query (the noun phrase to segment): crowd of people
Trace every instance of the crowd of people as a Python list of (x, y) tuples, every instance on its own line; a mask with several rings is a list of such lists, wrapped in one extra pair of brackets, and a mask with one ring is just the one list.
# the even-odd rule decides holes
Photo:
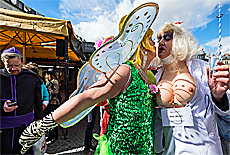
[[(2, 52), (1, 59), (6, 67), (0, 70), (1, 86), (1, 149), (1, 154), (33, 154), (31, 146), (36, 142), (45, 134), (50, 133), (49, 139), (54, 142), (57, 137), (57, 129), (58, 125), (63, 123), (74, 117), (87, 108), (103, 101), (108, 101), (107, 115), (103, 117), (105, 124), (96, 149), (95, 154), (167, 154), (205, 154), (212, 155), (229, 154), (230, 142), (229, 144), (230, 84), (229, 66), (219, 60), (211, 72), (208, 62), (194, 58), (199, 52), (198, 44), (192, 34), (179, 26), (171, 22), (167, 22), (158, 30), (156, 42), (152, 40), (153, 32), (151, 28), (146, 26), (146, 32), (129, 59), (107, 72), (95, 83), (83, 92), (78, 94), (61, 104), (57, 97), (59, 90), (59, 85), (54, 70), (45, 71), (45, 82), (38, 75), (36, 64), (27, 64), (23, 69), (23, 56), (17, 49), (13, 47)], [(90, 139), (84, 142), (88, 150), (91, 146), (92, 132), (98, 107), (92, 111), (93, 118), (89, 119), (86, 135), (85, 139)], [(126, 38), (129, 21), (135, 16), (136, 12), (132, 13), (122, 18), (119, 25), (121, 36)], [(108, 43), (103, 43), (99, 49), (103, 47), (113, 50), (110, 46), (118, 40), (116, 37)], [(151, 76), (147, 76), (147, 70), (157, 70), (155, 77)], [(138, 40), (139, 35), (133, 36), (128, 40)], [(115, 52), (129, 53), (131, 51), (124, 51), (120, 50)], [(158, 5), (154, 3), (154, 6), (157, 10)], [(45, 101), (49, 101), (48, 107)], [(48, 94), (44, 91), (47, 88)], [(157, 13), (153, 16), (157, 17)], [(106, 59), (102, 57), (99, 59)]]

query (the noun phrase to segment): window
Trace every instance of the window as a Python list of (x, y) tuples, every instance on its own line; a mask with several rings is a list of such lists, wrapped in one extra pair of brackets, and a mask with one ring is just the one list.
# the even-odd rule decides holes
[(17, 4), (17, 0), (11, 0), (11, 1), (15, 6)]
[(36, 14), (34, 10), (31, 9), (30, 13), (35, 15)]
[(17, 1), (17, 5), (22, 11), (23, 7), (23, 3), (19, 1)]
[(28, 7), (24, 5), (24, 10), (25, 12), (29, 12), (29, 8)]

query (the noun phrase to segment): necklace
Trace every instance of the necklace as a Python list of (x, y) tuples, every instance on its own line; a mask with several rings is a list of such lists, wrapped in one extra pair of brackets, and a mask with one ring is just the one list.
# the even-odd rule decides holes
[(149, 83), (148, 80), (147, 75), (139, 66), (135, 64), (136, 67), (144, 80), (147, 84)]

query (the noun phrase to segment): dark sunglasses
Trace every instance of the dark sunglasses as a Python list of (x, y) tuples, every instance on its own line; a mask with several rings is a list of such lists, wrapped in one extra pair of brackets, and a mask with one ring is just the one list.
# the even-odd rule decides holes
[[(172, 39), (173, 37), (171, 33), (167, 32), (163, 34), (163, 37), (165, 41), (168, 41)], [(162, 36), (161, 34), (158, 38), (158, 43), (161, 41), (162, 37)]]

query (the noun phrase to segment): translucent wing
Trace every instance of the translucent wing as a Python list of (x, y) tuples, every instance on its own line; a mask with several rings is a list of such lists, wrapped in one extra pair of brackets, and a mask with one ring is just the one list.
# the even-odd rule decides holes
[[(95, 70), (91, 67), (89, 63), (86, 63), (79, 71), (77, 79), (78, 87), (71, 95), (70, 98), (73, 97), (78, 94), (82, 92), (88, 88), (92, 85), (97, 82), (98, 79), (101, 74), (101, 73)], [(94, 104), (96, 105), (90, 107), (87, 109), (83, 111), (79, 114), (73, 118), (65, 122), (60, 125), (61, 127), (66, 128), (70, 127), (74, 125), (84, 118), (97, 104)]]
[(103, 45), (94, 52), (90, 59), (90, 65), (96, 70), (100, 72), (105, 73), (117, 66), (130, 59), (131, 57), (135, 52), (137, 48), (144, 36), (150, 26), (155, 19), (158, 13), (159, 8), (158, 4), (154, 3), (146, 3), (142, 5), (133, 10), (127, 17), (121, 30), (117, 36)]

